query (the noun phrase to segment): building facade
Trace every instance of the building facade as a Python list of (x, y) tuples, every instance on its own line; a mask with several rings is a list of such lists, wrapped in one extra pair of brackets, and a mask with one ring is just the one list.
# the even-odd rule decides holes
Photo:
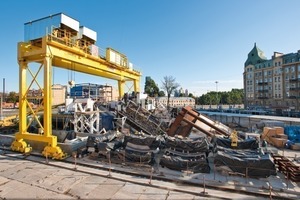
[(300, 112), (300, 103), (299, 105), (300, 97), (300, 52), (284, 54), (275, 51), (271, 59), (267, 59), (264, 55), (264, 51), (260, 50), (255, 43), (253, 49), (249, 52), (248, 57), (244, 65), (244, 71), (243, 75), (244, 83), (244, 100), (245, 108), (252, 108), (256, 107), (273, 110), (278, 114), (284, 111), (291, 111)]
[[(187, 106), (191, 106), (194, 107), (195, 105), (195, 99), (190, 97), (170, 97), (169, 102), (169, 106), (173, 107), (177, 107), (179, 108)], [(160, 103), (165, 106), (167, 106), (167, 97), (157, 97), (156, 99), (156, 103)]]
[(80, 98), (91, 98), (102, 103), (107, 103), (111, 101), (116, 101), (119, 99), (118, 90), (117, 90), (113, 87), (109, 85), (103, 85), (88, 83), (82, 83), (80, 84), (75, 84), (75, 86), (70, 89), (70, 95), (71, 97)]

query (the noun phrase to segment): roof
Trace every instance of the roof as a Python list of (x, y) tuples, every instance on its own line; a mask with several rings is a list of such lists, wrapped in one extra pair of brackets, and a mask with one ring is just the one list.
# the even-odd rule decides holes
[[(178, 99), (179, 100), (194, 100), (194, 98), (190, 97), (170, 97), (170, 100)], [(167, 97), (157, 97), (157, 99), (167, 99)]]
[(245, 67), (251, 64), (254, 65), (258, 63), (260, 63), (268, 59), (265, 56), (263, 51), (256, 46), (256, 43), (254, 43), (254, 46), (252, 50), (248, 53), (248, 57), (245, 63)]

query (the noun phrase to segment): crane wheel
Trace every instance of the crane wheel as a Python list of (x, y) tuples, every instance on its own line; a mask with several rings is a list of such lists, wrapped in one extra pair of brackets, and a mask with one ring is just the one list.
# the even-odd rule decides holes
[(47, 158), (51, 158), (59, 160), (66, 158), (66, 154), (64, 153), (63, 152), (59, 146), (53, 146), (55, 147), (50, 146), (46, 146), (41, 154)]
[(23, 153), (27, 153), (31, 152), (32, 148), (33, 147), (31, 147), (23, 140), (16, 140), (12, 143), (11, 148), (14, 151), (22, 152)]

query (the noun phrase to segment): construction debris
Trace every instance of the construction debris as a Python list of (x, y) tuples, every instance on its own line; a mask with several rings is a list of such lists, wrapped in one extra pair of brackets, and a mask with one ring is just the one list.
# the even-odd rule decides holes
[(184, 170), (191, 171), (195, 173), (209, 173), (210, 169), (207, 157), (210, 150), (209, 147), (209, 143), (206, 137), (200, 137), (192, 139), (188, 138), (175, 138), (170, 136), (166, 137), (165, 146), (166, 149), (164, 154), (160, 160), (160, 165), (171, 169), (180, 171)]
[(140, 105), (139, 105), (132, 101), (128, 101), (130, 102), (123, 108), (124, 109), (118, 110), (118, 117), (127, 117), (127, 123), (131, 123), (129, 124), (139, 131), (142, 131), (147, 134), (150, 135), (161, 135), (165, 134), (167, 126), (167, 124), (162, 121)]
[(182, 108), (175, 120), (168, 131), (168, 135), (171, 136), (177, 135), (181, 135), (184, 137), (190, 136), (189, 135), (191, 131), (193, 127), (205, 134), (209, 137), (213, 137), (215, 135), (225, 135), (229, 136), (233, 131), (228, 127), (222, 124), (212, 120), (205, 116), (194, 110), (189, 106), (187, 106)]

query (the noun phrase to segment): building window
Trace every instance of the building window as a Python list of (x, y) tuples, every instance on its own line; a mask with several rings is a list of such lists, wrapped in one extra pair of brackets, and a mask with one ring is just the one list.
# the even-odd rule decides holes
[(292, 81), (294, 78), (295, 80), (295, 75), (293, 73), (291, 76)]
[(291, 72), (294, 72), (295, 70), (295, 66), (291, 66)]
[(264, 71), (264, 76), (267, 76), (267, 71)]
[(269, 76), (272, 75), (271, 69), (269, 72), (268, 70), (268, 74)]
[(285, 70), (286, 73), (290, 72), (289, 71), (289, 67), (286, 67)]

